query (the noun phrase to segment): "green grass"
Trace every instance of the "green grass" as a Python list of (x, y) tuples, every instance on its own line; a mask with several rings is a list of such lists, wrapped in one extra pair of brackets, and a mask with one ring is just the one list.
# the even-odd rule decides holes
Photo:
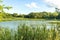
[(46, 20), (44, 19), (39, 19), (27, 18), (2, 18), (4, 19), (0, 19), (0, 22), (5, 21), (10, 21), (21, 20), (36, 20), (34, 21), (42, 20)]
[[(55, 28), (54, 26), (54, 29), (52, 25), (50, 29), (48, 29), (47, 30), (46, 25), (42, 25), (42, 27), (40, 26), (33, 27), (32, 25), (29, 26), (24, 24), (19, 26), (18, 26), (16, 30), (11, 29), (2, 27), (0, 27), (0, 40), (60, 40), (59, 33), (58, 29), (57, 31), (58, 24), (56, 28)], [(60, 25), (60, 24), (59, 23), (59, 25)]]
[(52, 21), (51, 20), (55, 21), (59, 20), (57, 21), (60, 21), (60, 19), (50, 19), (38, 18), (40, 19), (36, 18), (24, 18), (16, 17), (12, 17), (6, 18), (0, 17), (0, 22), (5, 21), (9, 21), (20, 20), (32, 20), (36, 21), (41, 20), (46, 20), (44, 21), (48, 20)]

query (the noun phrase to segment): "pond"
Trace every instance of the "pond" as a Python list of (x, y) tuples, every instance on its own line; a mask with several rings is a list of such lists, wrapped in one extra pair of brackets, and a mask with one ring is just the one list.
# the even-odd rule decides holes
[[(0, 22), (0, 27), (7, 27), (12, 29), (16, 29), (19, 25), (24, 25), (22, 24), (30, 25), (35, 26), (33, 27), (44, 25), (44, 24), (48, 27), (46, 28), (51, 28), (49, 27), (54, 26), (54, 28), (57, 24), (56, 21), (48, 21), (47, 20), (45, 21), (40, 20), (36, 21), (32, 20), (19, 20), (17, 21), (10, 21)], [(60, 23), (60, 21), (57, 21), (58, 22)]]

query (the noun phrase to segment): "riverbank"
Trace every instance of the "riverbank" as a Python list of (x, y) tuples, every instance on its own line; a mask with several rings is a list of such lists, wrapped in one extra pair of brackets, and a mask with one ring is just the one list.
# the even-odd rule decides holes
[(41, 21), (56, 21), (54, 22), (59, 21), (60, 21), (60, 18), (59, 20), (57, 19), (40, 19), (28, 18), (3, 18), (5, 19), (0, 19), (0, 22), (7, 21), (12, 21), (23, 20), (30, 20), (39, 21), (43, 20)]
[(35, 21), (40, 20), (46, 20), (44, 19), (39, 19), (27, 18), (4, 18), (6, 19), (1, 19), (0, 22), (5, 21), (11, 21), (22, 20), (37, 20)]

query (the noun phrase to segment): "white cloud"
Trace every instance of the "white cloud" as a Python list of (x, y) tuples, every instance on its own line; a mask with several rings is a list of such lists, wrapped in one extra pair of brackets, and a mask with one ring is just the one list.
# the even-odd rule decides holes
[(60, 0), (44, 0), (47, 4), (53, 7), (56, 7), (60, 9)]
[(29, 8), (41, 8), (34, 2), (33, 2), (29, 4), (27, 4), (25, 5)]

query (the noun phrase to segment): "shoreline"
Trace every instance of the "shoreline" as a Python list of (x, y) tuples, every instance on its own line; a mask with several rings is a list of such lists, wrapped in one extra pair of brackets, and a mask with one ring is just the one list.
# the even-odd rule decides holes
[(21, 20), (37, 20), (35, 21), (42, 20), (46, 20), (44, 19), (38, 19), (26, 18), (7, 18), (5, 19), (1, 19), (0, 22), (3, 21), (10, 21)]
[(6, 19), (1, 19), (0, 22), (9, 21), (14, 21), (23, 20), (27, 20), (38, 21), (51, 21), (49, 22), (54, 21), (52, 22), (60, 21), (60, 18), (59, 20), (57, 19), (49, 19), (51, 20), (45, 19), (39, 19), (27, 18), (4, 18)]

